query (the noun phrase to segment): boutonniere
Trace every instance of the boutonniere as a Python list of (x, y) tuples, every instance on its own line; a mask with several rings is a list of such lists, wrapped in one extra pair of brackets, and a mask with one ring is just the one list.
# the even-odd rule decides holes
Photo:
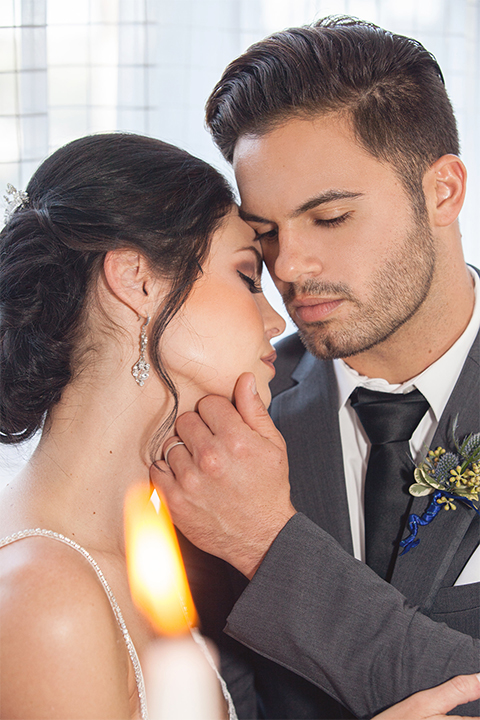
[(400, 542), (400, 546), (404, 548), (402, 555), (418, 545), (420, 540), (417, 536), (419, 526), (428, 525), (442, 509), (455, 511), (457, 501), (472, 509), (480, 515), (479, 505), (480, 497), (480, 433), (469, 434), (460, 445), (456, 436), (457, 420), (455, 420), (453, 430), (453, 440), (457, 452), (448, 452), (442, 447), (429, 451), (424, 461), (415, 469), (414, 474), (415, 483), (410, 486), (409, 491), (415, 498), (434, 494), (431, 502), (422, 516), (411, 514), (408, 521), (409, 536)]

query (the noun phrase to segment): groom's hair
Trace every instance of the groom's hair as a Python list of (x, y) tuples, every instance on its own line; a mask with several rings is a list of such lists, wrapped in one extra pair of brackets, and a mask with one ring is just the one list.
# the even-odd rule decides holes
[(423, 204), (422, 178), (429, 166), (445, 153), (459, 154), (459, 142), (454, 113), (445, 89), (443, 75), (435, 58), (416, 40), (391, 33), (373, 24), (344, 16), (325, 18), (309, 26), (293, 28), (277, 33), (255, 44), (229, 65), (207, 101), (206, 120), (215, 142), (227, 160), (232, 162), (236, 141), (244, 135), (262, 136), (293, 117), (306, 118), (341, 112), (348, 118), (358, 143), (379, 160), (388, 162), (394, 167), (412, 197)]

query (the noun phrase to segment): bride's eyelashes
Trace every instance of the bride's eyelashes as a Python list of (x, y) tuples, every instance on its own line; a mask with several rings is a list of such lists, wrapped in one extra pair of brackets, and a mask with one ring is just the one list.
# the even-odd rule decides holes
[(261, 293), (263, 292), (261, 284), (260, 278), (252, 278), (245, 274), (239, 270), (236, 271), (242, 279), (247, 285), (251, 293)]

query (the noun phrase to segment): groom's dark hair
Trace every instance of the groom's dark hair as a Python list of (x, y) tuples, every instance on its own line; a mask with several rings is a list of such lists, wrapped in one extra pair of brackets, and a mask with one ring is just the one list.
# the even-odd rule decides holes
[(422, 178), (429, 166), (445, 153), (459, 154), (457, 127), (440, 68), (434, 57), (416, 40), (391, 33), (373, 24), (344, 16), (324, 18), (310, 26), (293, 28), (277, 33), (255, 44), (229, 65), (207, 101), (206, 120), (217, 145), (226, 159), (232, 163), (235, 146), (240, 136), (248, 134), (262, 136), (292, 117), (306, 118), (334, 112), (343, 112), (350, 121), (357, 141), (378, 160), (390, 163), (396, 170), (412, 197), (423, 204)]

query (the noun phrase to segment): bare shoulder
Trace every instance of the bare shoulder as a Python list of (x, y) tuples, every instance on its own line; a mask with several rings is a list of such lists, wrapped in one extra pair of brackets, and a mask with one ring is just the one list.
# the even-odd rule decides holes
[(0, 549), (0, 681), (2, 687), (2, 717), (72, 717), (128, 717), (128, 657), (121, 633), (104, 589), (90, 563), (76, 550), (50, 538), (30, 536)]
[[(3, 613), (8, 613), (12, 621), (19, 614), (22, 620), (22, 626), (27, 626), (30, 632), (38, 625), (37, 632), (43, 632), (44, 627), (48, 624), (50, 636), (56, 624), (62, 623), (62, 636), (65, 637), (66, 631), (75, 632), (79, 623), (76, 618), (95, 623), (98, 618), (102, 627), (117, 629), (108, 598), (91, 564), (75, 549), (65, 544), (47, 537), (34, 536), (21, 539), (0, 549), (0, 607)], [(69, 616), (73, 621), (70, 628), (67, 623)], [(42, 622), (37, 621), (41, 616)]]

